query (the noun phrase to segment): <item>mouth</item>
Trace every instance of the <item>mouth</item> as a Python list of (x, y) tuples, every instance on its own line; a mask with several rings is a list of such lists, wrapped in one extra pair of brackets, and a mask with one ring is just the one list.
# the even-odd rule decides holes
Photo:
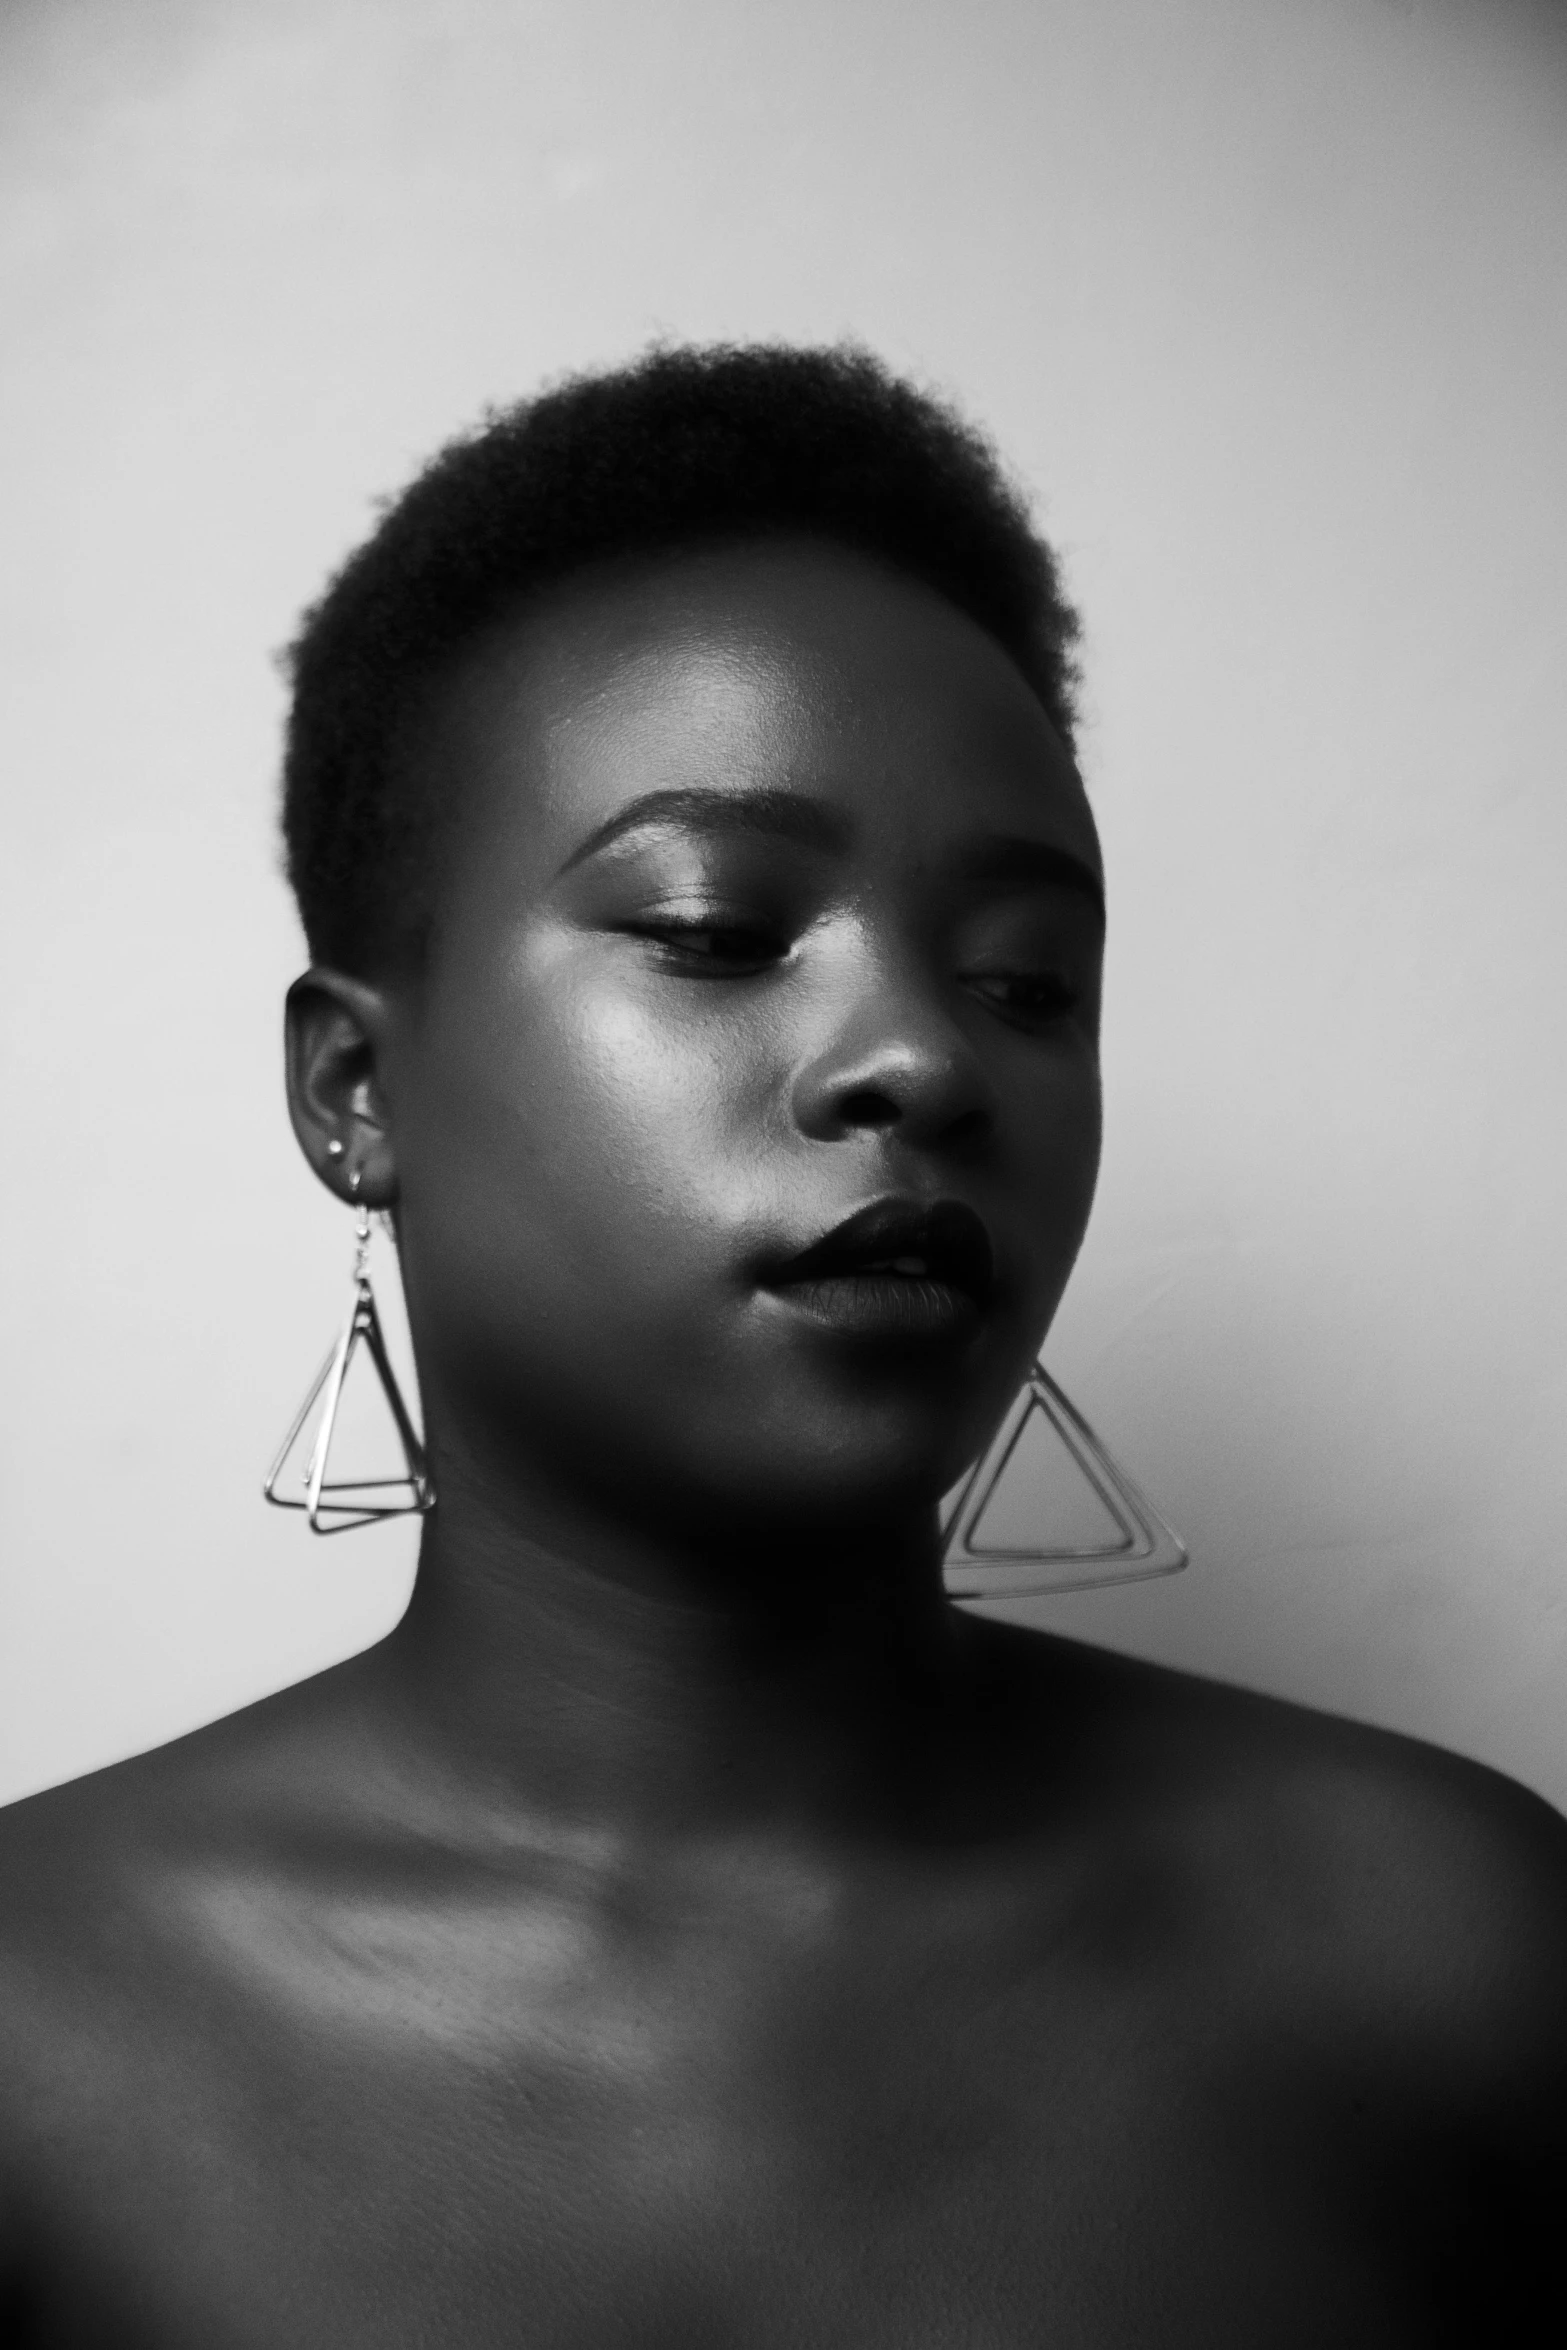
[(846, 1219), (807, 1249), (771, 1268), (763, 1284), (796, 1310), (845, 1333), (870, 1338), (965, 1338), (975, 1333), (994, 1289), (994, 1254), (986, 1226), (974, 1211), (956, 1200), (930, 1204), (895, 1199), (876, 1202)]

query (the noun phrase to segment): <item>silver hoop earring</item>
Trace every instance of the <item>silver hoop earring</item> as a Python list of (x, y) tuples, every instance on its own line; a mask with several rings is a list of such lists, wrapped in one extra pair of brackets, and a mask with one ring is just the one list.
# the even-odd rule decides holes
[[(1180, 1571), (1189, 1561), (1185, 1544), (1112, 1457), (1078, 1410), (1037, 1363), (987, 1450), (958, 1491), (943, 1519), (943, 1570), (948, 1591), (956, 1598), (1022, 1597), (1138, 1580)], [(1040, 1443), (1065, 1455), (1095, 1498), (1104, 1537), (1058, 1547), (1030, 1540), (1029, 1456)]]
[[(388, 1356), (368, 1272), (371, 1229), (368, 1208), (358, 1204), (353, 1302), (342, 1332), (312, 1384), (279, 1449), (263, 1487), (265, 1501), (282, 1508), (305, 1511), (312, 1532), (323, 1535), (346, 1531), (393, 1517), (429, 1512), (435, 1500), (424, 1453)], [(402, 1473), (387, 1477), (331, 1479), (327, 1472), (345, 1381), (356, 1353), (361, 1345), (378, 1378), (405, 1461)], [(302, 1477), (304, 1498), (294, 1498), (278, 1490), (285, 1468), (318, 1402), (321, 1415)], [(356, 1168), (348, 1178), (352, 1194), (358, 1194), (360, 1177)], [(395, 1492), (403, 1499), (382, 1498)]]

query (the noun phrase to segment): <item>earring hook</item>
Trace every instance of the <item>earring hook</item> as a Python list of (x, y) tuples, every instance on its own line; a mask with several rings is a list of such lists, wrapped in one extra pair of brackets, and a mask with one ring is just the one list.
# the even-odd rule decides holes
[(362, 1171), (357, 1165), (349, 1169), (347, 1178), (350, 1195), (356, 1209), (356, 1253), (353, 1278), (362, 1284), (366, 1279), (372, 1232), (368, 1205), (359, 1197), (362, 1181)]

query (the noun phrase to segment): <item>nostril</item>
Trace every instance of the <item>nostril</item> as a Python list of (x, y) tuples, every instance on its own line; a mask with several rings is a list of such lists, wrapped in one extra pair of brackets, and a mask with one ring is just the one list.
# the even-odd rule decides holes
[(902, 1113), (890, 1095), (877, 1089), (867, 1087), (858, 1089), (845, 1096), (840, 1105), (840, 1114), (845, 1124), (856, 1127), (880, 1129), (897, 1123)]
[(950, 1142), (970, 1142), (986, 1134), (991, 1122), (989, 1111), (983, 1107), (976, 1106), (961, 1113), (948, 1127), (946, 1139)]

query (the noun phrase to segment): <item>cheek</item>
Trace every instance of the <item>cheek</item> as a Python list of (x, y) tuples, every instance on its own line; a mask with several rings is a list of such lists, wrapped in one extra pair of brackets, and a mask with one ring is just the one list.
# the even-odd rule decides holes
[(1003, 1152), (1003, 1185), (1011, 1196), (1014, 1220), (1021, 1205), (1021, 1223), (1008, 1219), (1018, 1236), (1019, 1253), (1010, 1266), (1034, 1341), (1053, 1317), (1074, 1266), (1090, 1216), (1098, 1177), (1101, 1136), (1101, 1098), (1097, 1063), (1090, 1048), (1059, 1063), (1044, 1084), (1035, 1083), (1015, 1096), (1010, 1123), (1011, 1148)]
[(1004, 1123), (1013, 1138), (1014, 1151), (1029, 1167), (1029, 1190), (1069, 1222), (1087, 1212), (1097, 1178), (1102, 1134), (1102, 1095), (1097, 1053), (1090, 1039), (1064, 1049), (1042, 1070), (1037, 1064), (1020, 1073), (1013, 1086), (998, 1085)]
[(1096, 1185), (1101, 1155), (1103, 1124), (1102, 1088), (1097, 1056), (1084, 1055), (1085, 1063), (1072, 1090), (1065, 1122), (1070, 1140), (1064, 1155), (1068, 1163), (1068, 1177), (1085, 1218)]
[(543, 982), (528, 972), (503, 974), (485, 998), (429, 1036), (416, 1123), (424, 1140), (404, 1179), (411, 1222), (424, 1225), (444, 1261), (482, 1265), (491, 1303), (516, 1316), (555, 1320), (568, 1310), (614, 1324), (666, 1291), (687, 1292), (701, 1267), (712, 1270), (712, 1235), (738, 1201), (767, 1081), (748, 1067), (737, 1040), (589, 972), (554, 969)]
[(600, 1245), (613, 1250), (625, 1233), (641, 1248), (655, 1230), (667, 1244), (712, 1225), (760, 1147), (772, 1078), (761, 1040), (715, 1018), (700, 989), (684, 1002), (656, 988), (645, 997), (591, 975), (560, 993), (535, 1031), (534, 1092), (530, 1121), (534, 1171), (570, 1217), (589, 1216), (601, 1226)]

